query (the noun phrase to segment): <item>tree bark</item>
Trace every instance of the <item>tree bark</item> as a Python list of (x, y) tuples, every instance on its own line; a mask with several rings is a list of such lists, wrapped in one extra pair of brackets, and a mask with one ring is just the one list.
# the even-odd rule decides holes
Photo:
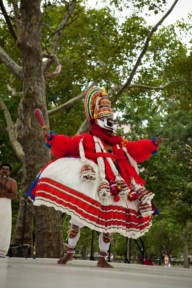
[[(44, 146), (40, 127), (39, 127), (34, 115), (34, 109), (39, 108), (41, 109), (45, 117), (46, 122), (48, 123), (45, 92), (45, 85), (42, 68), (41, 31), (42, 20), (41, 17), (40, 5), (41, 1), (37, 0), (30, 1), (26, 0), (21, 0), (21, 35), (19, 41), (19, 46), (21, 50), (23, 73), (23, 95), (18, 108), (19, 125), (17, 125), (17, 131), (18, 139), (22, 146), (25, 155), (23, 165), (22, 190), (22, 195), (26, 195), (26, 192), (31, 184), (31, 180), (34, 179), (41, 167), (50, 160), (50, 155), (48, 151)], [(33, 210), (32, 204), (27, 206), (27, 210), (25, 216), (26, 225), (25, 230), (24, 241), (31, 244), (33, 241), (33, 227), (35, 223), (35, 239), (36, 257), (60, 257), (63, 253), (63, 242), (61, 222), (61, 214), (52, 209), (45, 207), (36, 207), (34, 213), (35, 220), (33, 221)], [(20, 203), (18, 218), (16, 228), (15, 241), (21, 241), (23, 233), (24, 204)]]
[(184, 241), (184, 268), (189, 268), (189, 259), (188, 256), (189, 258), (188, 247), (188, 241), (186, 238)]

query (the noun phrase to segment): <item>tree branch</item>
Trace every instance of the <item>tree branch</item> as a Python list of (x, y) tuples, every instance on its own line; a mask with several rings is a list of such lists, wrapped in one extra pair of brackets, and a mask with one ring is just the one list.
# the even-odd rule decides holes
[[(132, 84), (131, 86), (131, 84), (125, 89), (128, 90), (136, 89), (138, 88), (142, 90), (142, 89), (145, 90), (162, 90), (166, 88), (172, 84), (177, 83), (188, 83), (192, 81), (182, 80), (172, 80), (163, 85), (158, 86), (154, 86), (139, 84)], [(113, 92), (114, 94), (115, 90), (119, 90), (123, 87), (119, 85), (117, 86), (113, 89), (111, 89)]]
[(147, 37), (143, 48), (134, 66), (128, 79), (125, 83), (117, 93), (114, 97), (112, 101), (113, 104), (116, 103), (119, 98), (126, 89), (130, 84), (132, 80), (135, 75), (138, 68), (141, 63), (141, 61), (147, 51), (150, 41), (153, 35), (156, 31), (158, 28), (172, 11), (176, 4), (177, 4), (178, 0), (175, 0), (172, 6), (171, 7), (160, 20), (151, 30)]
[(24, 161), (24, 152), (22, 147), (18, 141), (17, 140), (15, 136), (14, 129), (14, 125), (10, 114), (8, 109), (6, 105), (0, 96), (0, 107), (2, 111), (3, 111), (7, 126), (6, 130), (7, 130), (11, 145), (13, 148), (19, 160), (23, 163)]
[(64, 109), (64, 108), (68, 108), (68, 107), (72, 106), (73, 103), (83, 98), (89, 89), (95, 85), (94, 81), (89, 87), (88, 89), (84, 91), (79, 95), (71, 99), (63, 104), (62, 104), (59, 106), (53, 109), (48, 111), (48, 114), (49, 116), (58, 112)]
[(21, 15), (20, 10), (18, 4), (18, 2), (21, 0), (12, 0), (12, 3), (14, 12), (15, 22), (17, 34), (18, 35), (20, 36), (21, 32)]
[(5, 20), (7, 24), (9, 30), (14, 40), (17, 41), (18, 39), (18, 38), (14, 29), (13, 28), (12, 24), (10, 20), (10, 17), (8, 15), (2, 0), (0, 0), (0, 7)]
[(59, 60), (56, 55), (51, 54), (43, 53), (43, 57), (51, 59), (53, 63), (54, 62), (56, 65), (56, 67), (55, 71), (51, 72), (44, 72), (44, 75), (45, 79), (50, 78), (52, 78), (58, 76), (60, 74), (62, 66), (59, 61)]
[(77, 134), (79, 134), (83, 132), (87, 131), (88, 127), (88, 122), (86, 118), (80, 126), (76, 133)]
[(54, 54), (55, 54), (58, 48), (61, 35), (61, 31), (67, 26), (67, 24), (73, 13), (75, 8), (76, 8), (77, 0), (72, 0), (72, 1), (68, 3), (65, 5), (67, 9), (66, 15), (65, 16), (61, 22), (56, 32), (52, 35), (51, 35), (49, 39), (54, 36), (55, 36), (54, 42), (54, 46), (52, 52)]
[(14, 89), (16, 88), (12, 88), (8, 83), (7, 88), (8, 90), (11, 94), (11, 96), (16, 97), (22, 98), (23, 96), (23, 92), (18, 92)]
[[(54, 42), (53, 48), (51, 54), (56, 54), (56, 52), (58, 48), (60, 40), (61, 35), (61, 31), (66, 27), (67, 27), (67, 24), (73, 13), (74, 9), (75, 9), (77, 0), (74, 0), (70, 3), (65, 3), (65, 5), (68, 9), (67, 8), (67, 12), (65, 16), (61, 22), (57, 30), (48, 38), (47, 43), (51, 38), (55, 37), (54, 38), (53, 44)], [(44, 65), (43, 71), (46, 71), (50, 65), (51, 61), (52, 60), (48, 60)]]
[(0, 45), (0, 58), (1, 60), (6, 66), (9, 70), (21, 79), (23, 78), (22, 67), (20, 66), (11, 58), (9, 56)]

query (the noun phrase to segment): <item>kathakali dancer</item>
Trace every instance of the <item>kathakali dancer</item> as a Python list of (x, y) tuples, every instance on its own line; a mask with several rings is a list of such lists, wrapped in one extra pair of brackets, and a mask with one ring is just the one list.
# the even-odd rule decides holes
[(142, 162), (149, 158), (158, 148), (163, 139), (159, 137), (151, 140), (147, 139), (135, 141), (128, 141), (119, 136), (114, 135), (114, 125), (112, 108), (106, 92), (101, 88), (93, 87), (86, 94), (84, 102), (85, 115), (90, 125), (90, 129), (89, 133), (84, 133), (71, 137), (64, 135), (58, 135), (52, 134), (47, 131), (46, 127), (42, 127), (53, 156), (57, 158), (40, 172), (37, 183), (30, 196), (34, 199), (34, 205), (38, 206), (45, 205), (66, 213), (71, 216), (67, 253), (64, 257), (58, 260), (58, 264), (65, 264), (72, 259), (77, 242), (80, 236), (80, 230), (84, 225), (93, 230), (100, 232), (99, 241), (99, 256), (97, 266), (102, 267), (111, 268), (112, 266), (105, 260), (110, 244), (112, 233), (116, 232), (126, 237), (135, 239), (140, 237), (146, 233), (152, 224), (152, 218), (153, 210), (151, 201), (154, 196), (154, 194), (145, 188), (145, 182), (139, 175), (137, 163)]

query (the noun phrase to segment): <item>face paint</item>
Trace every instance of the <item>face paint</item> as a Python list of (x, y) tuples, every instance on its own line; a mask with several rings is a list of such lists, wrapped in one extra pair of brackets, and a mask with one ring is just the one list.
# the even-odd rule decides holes
[(110, 131), (113, 131), (114, 121), (112, 118), (101, 118), (96, 120), (96, 124), (102, 128)]

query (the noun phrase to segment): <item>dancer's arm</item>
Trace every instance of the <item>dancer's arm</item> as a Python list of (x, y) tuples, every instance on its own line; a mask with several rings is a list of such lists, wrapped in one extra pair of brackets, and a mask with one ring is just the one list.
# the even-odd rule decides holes
[(166, 141), (167, 139), (160, 137), (156, 137), (158, 138), (153, 138), (152, 140), (146, 139), (135, 141), (128, 141), (126, 145), (126, 147), (129, 153), (134, 159), (137, 162), (142, 162), (150, 158), (158, 149), (160, 144)]

